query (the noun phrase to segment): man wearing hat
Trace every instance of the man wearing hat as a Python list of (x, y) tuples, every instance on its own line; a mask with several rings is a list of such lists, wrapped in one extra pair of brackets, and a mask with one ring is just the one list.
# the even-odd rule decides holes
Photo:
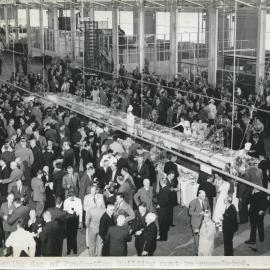
[(216, 117), (217, 111), (216, 106), (213, 104), (215, 103), (214, 99), (210, 99), (208, 107), (208, 120), (210, 125), (213, 125)]
[(77, 254), (77, 235), (78, 229), (82, 227), (82, 220), (83, 212), (82, 203), (80, 199), (76, 197), (73, 189), (69, 189), (67, 198), (64, 202), (64, 209), (62, 209), (68, 213), (68, 214), (66, 226), (67, 230), (67, 255), (69, 255), (71, 251), (72, 250), (74, 254)]

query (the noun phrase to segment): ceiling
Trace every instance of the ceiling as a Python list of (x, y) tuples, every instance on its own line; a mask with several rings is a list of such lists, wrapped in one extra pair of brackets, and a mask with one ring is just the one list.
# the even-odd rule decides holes
[[(90, 6), (96, 9), (111, 9), (113, 5), (117, 5), (117, 7), (124, 10), (128, 10), (133, 9), (142, 4), (143, 4), (146, 9), (165, 10), (169, 9), (171, 4), (173, 0), (1, 0), (0, 6), (3, 5), (17, 5), (23, 7), (29, 6), (34, 8), (42, 6), (45, 8), (51, 7), (53, 5), (57, 6), (60, 8), (65, 8), (67, 9), (73, 6), (79, 9), (83, 4), (85, 7)], [(261, 1), (265, 1), (265, 8), (270, 8), (270, 0), (175, 0), (177, 3), (177, 7), (179, 10), (190, 9), (207, 9), (211, 3), (215, 5), (219, 8), (234, 8), (236, 3), (238, 8), (253, 8), (255, 9), (259, 7), (258, 3)]]

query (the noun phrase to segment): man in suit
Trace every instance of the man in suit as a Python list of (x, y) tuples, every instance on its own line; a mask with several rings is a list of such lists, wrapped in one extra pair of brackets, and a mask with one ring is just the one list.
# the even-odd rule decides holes
[(99, 180), (99, 184), (100, 188), (104, 188), (104, 186), (108, 184), (111, 179), (112, 175), (112, 171), (110, 167), (109, 161), (110, 160), (107, 159), (103, 160), (103, 163), (101, 167), (97, 169), (97, 177)]
[[(237, 185), (237, 191), (236, 195), (239, 200), (238, 204), (239, 214), (239, 224), (244, 224), (248, 222), (248, 201), (250, 196), (251, 196), (253, 188), (250, 186), (240, 182), (238, 182)], [(249, 175), (245, 170), (244, 166), (240, 166), (239, 169), (240, 177), (251, 182), (252, 182), (252, 178)]]
[(65, 219), (67, 213), (62, 209), (63, 205), (63, 201), (61, 197), (57, 197), (56, 199), (56, 203), (55, 207), (52, 207), (48, 208), (49, 213), (50, 211), (51, 216), (51, 220), (53, 221), (57, 220), (61, 220)]
[(69, 123), (70, 134), (73, 135), (75, 132), (76, 131), (81, 127), (81, 120), (77, 115), (77, 113), (73, 112), (72, 111), (71, 116)]
[(7, 224), (11, 226), (11, 230), (12, 232), (16, 230), (16, 226), (19, 219), (22, 219), (24, 222), (24, 226), (26, 226), (29, 218), (29, 214), (30, 210), (27, 206), (24, 206), (19, 198), (17, 198), (14, 202), (15, 209), (7, 216)]
[(44, 209), (46, 197), (45, 192), (45, 188), (42, 179), (43, 174), (41, 170), (40, 169), (37, 173), (36, 177), (33, 178), (31, 182), (31, 187), (33, 191), (32, 196), (33, 201), (35, 205), (35, 208), (37, 216), (40, 217), (42, 214)]
[(10, 176), (8, 178), (0, 180), (0, 184), (8, 184), (8, 193), (10, 193), (12, 188), (12, 187), (16, 185), (16, 180), (19, 179), (23, 179), (23, 171), (17, 168), (17, 162), (13, 161), (10, 163), (11, 172)]
[(216, 188), (213, 183), (213, 176), (210, 175), (206, 180), (201, 182), (198, 189), (198, 193), (201, 190), (205, 191), (207, 199), (208, 199), (209, 204), (211, 213), (213, 213), (213, 200), (216, 196)]
[(137, 253), (138, 256), (141, 256), (143, 251), (144, 245), (144, 243), (143, 232), (146, 226), (146, 220), (145, 220), (148, 213), (147, 208), (147, 206), (145, 202), (141, 202), (138, 207), (139, 210), (135, 212), (135, 218), (132, 224), (131, 228), (131, 232), (132, 236), (134, 233), (135, 237), (135, 246)]
[(67, 170), (68, 167), (73, 167), (74, 163), (74, 151), (70, 146), (70, 142), (64, 140), (62, 148), (63, 150), (63, 159), (62, 168), (63, 170)]
[(39, 233), (39, 237), (41, 242), (41, 252), (42, 256), (46, 256), (50, 257), (57, 256), (62, 256), (62, 252), (63, 238), (64, 240), (63, 234), (61, 230), (61, 228), (55, 221), (53, 222), (51, 218), (51, 215), (49, 211), (45, 211), (43, 215), (43, 218), (45, 222), (45, 225)]
[[(10, 174), (10, 169), (7, 165), (7, 164), (4, 160), (0, 160), (0, 164), (1, 170), (0, 179), (5, 179), (9, 178)], [(8, 184), (4, 184), (0, 185), (0, 191), (1, 197), (2, 197), (6, 198), (8, 194)]]
[(30, 145), (33, 153), (34, 159), (33, 163), (31, 167), (31, 173), (32, 177), (35, 177), (37, 173), (38, 170), (42, 170), (43, 166), (45, 165), (44, 162), (44, 158), (43, 154), (41, 150), (37, 145), (36, 140), (35, 138), (31, 138), (30, 141)]
[(52, 129), (52, 124), (50, 123), (46, 123), (44, 129), (44, 134), (47, 141), (50, 140), (55, 144), (56, 144), (58, 140), (58, 136), (57, 132), (53, 127)]
[(200, 229), (204, 215), (205, 211), (210, 209), (209, 208), (209, 204), (205, 191), (201, 190), (198, 194), (198, 197), (190, 202), (189, 209), (189, 214), (191, 218), (191, 226), (194, 238), (195, 250), (195, 254), (198, 255), (199, 234)]
[(236, 208), (235, 207), (232, 203), (232, 197), (228, 195), (225, 199), (224, 202), (226, 206), (225, 213), (224, 211), (223, 217), (222, 226), (224, 245), (224, 256), (233, 256), (233, 240), (234, 234), (238, 229), (238, 225)]
[(256, 238), (257, 228), (258, 230), (259, 238), (260, 242), (264, 242), (264, 219), (265, 213), (269, 205), (269, 203), (267, 199), (267, 194), (256, 189), (255, 188), (249, 200), (250, 208), (249, 206), (250, 227), (251, 227), (250, 234), (250, 238), (244, 243), (249, 244), (255, 244), (256, 242)]
[(110, 227), (115, 225), (113, 216), (114, 210), (114, 205), (110, 204), (108, 204), (106, 210), (106, 211), (102, 216), (100, 220), (99, 227), (99, 234), (103, 241), (102, 250), (102, 256), (109, 256), (109, 244), (106, 240), (106, 236), (108, 231)]
[(0, 217), (1, 217), (3, 221), (4, 239), (5, 240), (7, 239), (10, 234), (12, 230), (12, 226), (7, 223), (7, 219), (8, 215), (9, 215), (14, 211), (15, 207), (13, 201), (14, 203), (14, 195), (13, 193), (9, 193), (7, 197), (7, 201), (2, 204), (1, 206), (0, 213)]
[(134, 200), (137, 206), (141, 205), (139, 204), (143, 202), (147, 205), (146, 206), (147, 210), (151, 212), (153, 211), (153, 187), (150, 186), (150, 180), (146, 178), (146, 179), (143, 180), (143, 187), (139, 189), (135, 195), (134, 196)]
[(25, 206), (26, 205), (29, 203), (30, 197), (30, 191), (28, 187), (24, 185), (23, 184), (21, 179), (17, 179), (16, 182), (16, 186), (13, 186), (11, 191), (14, 195), (16, 200), (18, 197), (22, 202)]
[(157, 243), (157, 227), (155, 222), (156, 218), (156, 215), (153, 213), (151, 212), (147, 214), (145, 219), (146, 223), (146, 226), (143, 231), (142, 235), (142, 239), (143, 247), (142, 256), (153, 256), (154, 253), (156, 249)]
[(102, 254), (102, 240), (100, 236), (99, 235), (99, 225), (101, 217), (102, 217), (106, 210), (104, 206), (104, 201), (102, 197), (97, 197), (96, 202), (96, 206), (88, 209), (86, 213), (85, 224), (88, 229), (88, 238), (89, 252), (89, 256), (101, 256)]
[[(62, 232), (63, 239), (66, 238), (66, 234), (67, 230), (66, 226), (67, 212), (63, 210), (62, 211), (63, 202), (61, 197), (57, 197), (56, 200), (56, 206), (54, 207), (48, 208), (48, 210), (50, 213), (52, 222), (56, 222), (61, 229), (61, 234)], [(63, 242), (61, 242), (62, 244), (62, 246), (59, 242), (59, 252), (60, 256), (62, 256)]]
[(149, 177), (150, 173), (149, 172), (148, 166), (145, 164), (143, 155), (138, 155), (137, 158), (137, 166), (136, 170), (133, 174), (133, 175), (135, 179), (135, 184), (137, 189), (140, 189), (143, 185), (143, 181), (144, 179)]
[(81, 199), (82, 203), (84, 201), (84, 197), (88, 194), (87, 193), (88, 188), (92, 186), (94, 181), (95, 171), (95, 169), (92, 163), (88, 163), (86, 166), (86, 170), (82, 176), (79, 182), (79, 196), (77, 196)]
[(114, 212), (115, 217), (117, 218), (118, 215), (124, 215), (126, 219), (125, 220), (126, 223), (128, 223), (134, 219), (135, 218), (135, 214), (132, 208), (124, 199), (124, 194), (122, 193), (118, 193), (116, 199), (115, 207)]
[(129, 233), (128, 226), (125, 225), (125, 221), (126, 219), (124, 215), (119, 215), (117, 218), (116, 226), (111, 226), (108, 230), (106, 237), (106, 241), (108, 242), (109, 246), (109, 256), (127, 256), (128, 251), (127, 250), (127, 242), (131, 240), (131, 236)]
[(65, 176), (66, 172), (62, 170), (62, 163), (58, 162), (55, 162), (54, 165), (54, 171), (52, 175), (54, 191), (54, 193), (56, 197), (61, 197), (63, 200), (65, 196), (65, 192), (62, 185), (64, 174)]
[(74, 172), (73, 167), (69, 166), (67, 169), (67, 174), (63, 176), (63, 179), (62, 186), (65, 191), (65, 197), (66, 199), (69, 191), (70, 190), (72, 190), (75, 194), (77, 197), (78, 193), (78, 173), (76, 172)]
[(170, 206), (170, 189), (167, 187), (166, 182), (166, 178), (165, 180), (164, 178), (160, 180), (160, 184), (161, 186), (157, 199), (157, 207), (159, 228), (159, 233), (160, 237), (158, 241), (167, 241), (169, 228), (170, 226), (170, 222), (169, 217), (171, 204)]
[(46, 150), (45, 149), (47, 146), (47, 141), (45, 137), (41, 135), (40, 134), (39, 129), (35, 129), (33, 132), (34, 138), (35, 136), (37, 146), (42, 150)]
[(170, 190), (170, 201), (169, 218), (169, 222), (171, 227), (172, 227), (176, 226), (173, 224), (173, 212), (174, 206), (176, 206), (178, 204), (177, 199), (177, 191), (178, 181), (175, 177), (175, 171), (172, 170), (168, 172), (166, 180), (167, 180), (166, 184)]
[(123, 177), (123, 179), (117, 178), (117, 182), (118, 182), (120, 186), (119, 185), (118, 193), (122, 193), (124, 194), (124, 198), (127, 203), (131, 205), (132, 208), (133, 204), (133, 195), (136, 190), (136, 188), (133, 179), (129, 173), (127, 168), (122, 168), (121, 173), (121, 174)]

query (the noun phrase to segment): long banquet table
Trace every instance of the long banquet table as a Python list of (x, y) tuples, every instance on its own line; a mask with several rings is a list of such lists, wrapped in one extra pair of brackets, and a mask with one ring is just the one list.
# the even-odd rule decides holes
[[(205, 140), (202, 141), (195, 137), (185, 135), (177, 131), (137, 117), (135, 117), (135, 125), (136, 135), (138, 136), (159, 144), (169, 149), (174, 149), (186, 153), (203, 162), (204, 163), (212, 165), (223, 170), (225, 167), (226, 163), (233, 163), (238, 151), (234, 151), (226, 148), (216, 151), (211, 148), (211, 143)], [(50, 93), (45, 97), (52, 102), (61, 106), (67, 107), (89, 117), (109, 124), (118, 128), (126, 130), (126, 113), (121, 111), (117, 112), (113, 111), (109, 108), (93, 102), (89, 100), (82, 100), (80, 97), (66, 93)]]

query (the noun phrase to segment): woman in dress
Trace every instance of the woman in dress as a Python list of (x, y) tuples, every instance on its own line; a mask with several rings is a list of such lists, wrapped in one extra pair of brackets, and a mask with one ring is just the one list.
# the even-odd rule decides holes
[(214, 248), (214, 242), (216, 231), (216, 227), (214, 223), (211, 219), (211, 214), (210, 212), (206, 212), (204, 215), (204, 218), (201, 226), (200, 233), (198, 251), (198, 256), (212, 256)]
[(224, 200), (228, 194), (230, 187), (230, 183), (223, 180), (222, 177), (217, 174), (215, 174), (215, 183), (217, 194), (216, 204), (214, 208), (213, 219), (213, 220), (216, 224), (216, 226), (220, 228), (221, 231), (221, 223), (225, 209), (225, 208)]

